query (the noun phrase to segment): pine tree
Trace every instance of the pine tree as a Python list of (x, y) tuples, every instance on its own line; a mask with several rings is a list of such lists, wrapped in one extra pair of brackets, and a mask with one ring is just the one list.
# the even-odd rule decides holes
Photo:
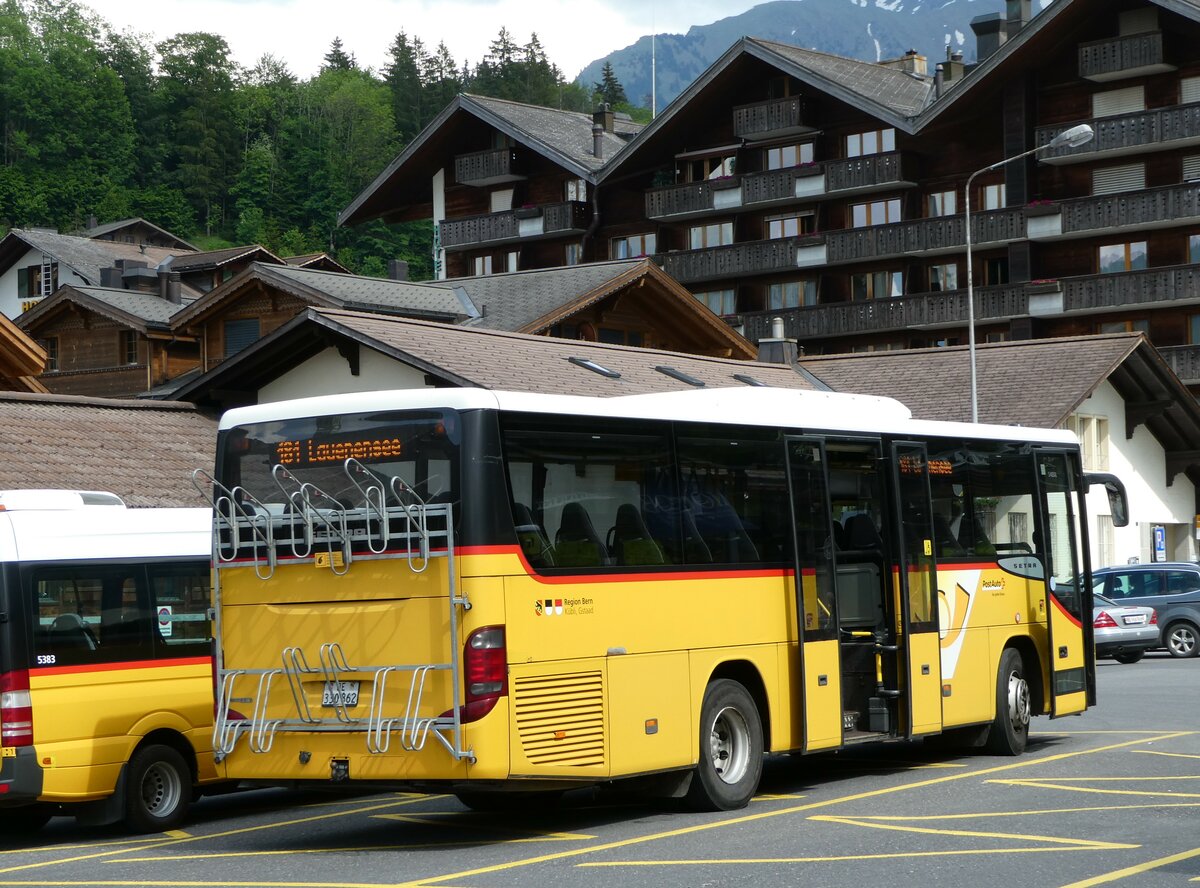
[(346, 71), (358, 68), (353, 54), (347, 55), (343, 49), (343, 44), (340, 37), (334, 37), (329, 50), (324, 57), (321, 71), (333, 70)]
[(597, 101), (606, 103), (615, 108), (619, 104), (628, 102), (624, 89), (615, 74), (610, 62), (606, 60), (602, 68), (602, 80), (594, 85)]

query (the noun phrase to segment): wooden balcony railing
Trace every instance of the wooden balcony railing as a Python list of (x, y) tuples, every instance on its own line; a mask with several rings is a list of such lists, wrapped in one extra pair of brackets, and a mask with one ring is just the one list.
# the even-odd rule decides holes
[(1159, 346), (1158, 351), (1178, 378), (1186, 384), (1200, 384), (1200, 345), (1183, 345), (1179, 346)]
[[(752, 343), (770, 335), (771, 318), (782, 317), (785, 325), (785, 336), (803, 341), (838, 336), (904, 330), (915, 327), (945, 327), (968, 323), (966, 290), (961, 289), (897, 297), (748, 313), (743, 316), (744, 334)], [(1023, 283), (1003, 286), (978, 288), (974, 291), (977, 320), (994, 320), (1018, 317), (1028, 314), (1028, 300)]]
[(524, 178), (517, 150), (510, 147), (463, 154), (455, 157), (455, 179), (459, 184), (476, 185), (488, 184)]
[[(1086, 157), (1107, 152), (1133, 153), (1134, 151), (1165, 150), (1192, 142), (1200, 142), (1200, 104), (1186, 104), (1085, 121), (1093, 128), (1095, 135), (1091, 142), (1073, 148), (1065, 147), (1044, 150), (1039, 156), (1050, 161), (1063, 158)], [(1065, 125), (1037, 128), (1034, 140), (1038, 146), (1046, 145), (1061, 132), (1080, 123), (1076, 122)]]
[(902, 156), (898, 151), (828, 162), (825, 166), (826, 184), (826, 192), (833, 192), (866, 188), (877, 185), (893, 184), (902, 181)]
[(804, 126), (802, 101), (798, 96), (738, 106), (733, 109), (733, 122), (735, 135), (740, 138), (759, 137), (768, 133), (798, 130)]
[[(1165, 222), (1179, 222), (1200, 217), (1200, 182), (1131, 192), (1074, 199), (1060, 202), (1062, 235), (1108, 229), (1145, 226)], [(1113, 234), (1118, 240), (1122, 235)]]
[(1162, 32), (1156, 31), (1083, 43), (1079, 47), (1079, 76), (1086, 79), (1101, 80), (1113, 79), (1127, 72), (1159, 66), (1165, 63)]
[(456, 249), (521, 240), (533, 240), (550, 236), (574, 235), (583, 232), (588, 226), (591, 215), (590, 205), (583, 202), (563, 202), (525, 210), (512, 210), (477, 216), (447, 220), (440, 222), (440, 243), (444, 249)]
[(796, 253), (800, 238), (783, 239), (751, 242), (696, 250), (659, 254), (653, 258), (663, 269), (681, 282), (713, 280), (797, 269)]
[(647, 191), (645, 197), (646, 216), (651, 219), (659, 219), (675, 216), (684, 216), (713, 210), (712, 188), (709, 182), (700, 182), (660, 187)]
[(1138, 304), (1200, 299), (1200, 265), (1183, 265), (1107, 274), (1103, 274), (1066, 278), (1061, 281), (1064, 311), (1089, 310), (1124, 307)]
[[(831, 231), (826, 234), (826, 258), (830, 264), (933, 251), (944, 251), (965, 245), (962, 214), (859, 228)], [(978, 212), (971, 217), (973, 246), (1002, 243), (1023, 238), (1025, 234), (1025, 218), (1022, 208)]]

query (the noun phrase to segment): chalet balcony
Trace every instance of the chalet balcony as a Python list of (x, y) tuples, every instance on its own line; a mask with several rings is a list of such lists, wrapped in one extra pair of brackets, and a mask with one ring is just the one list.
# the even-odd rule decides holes
[(441, 247), (449, 251), (558, 237), (581, 235), (589, 225), (591, 214), (590, 206), (583, 202), (564, 202), (534, 207), (442, 221), (439, 225)]
[(812, 131), (813, 127), (805, 124), (803, 112), (803, 104), (800, 97), (796, 96), (738, 106), (733, 109), (733, 122), (735, 135), (741, 139), (757, 140)]
[(1103, 158), (1170, 150), (1200, 143), (1200, 104), (1187, 104), (1083, 121), (1060, 126), (1040, 127), (1036, 130), (1035, 141), (1038, 146), (1046, 145), (1061, 132), (1081, 122), (1089, 124), (1096, 134), (1091, 142), (1074, 148), (1066, 147), (1043, 151), (1039, 156), (1043, 162), (1050, 164), (1069, 164)]
[[(825, 235), (826, 252), (825, 261), (829, 264), (839, 264), (913, 254), (932, 255), (959, 251), (966, 248), (962, 213), (897, 223), (831, 231)], [(1024, 210), (1019, 207), (975, 213), (971, 216), (973, 250), (1022, 239), (1026, 236)]]
[(1168, 63), (1164, 55), (1163, 36), (1160, 31), (1156, 31), (1111, 38), (1079, 44), (1078, 67), (1080, 77), (1095, 82), (1104, 82), (1175, 70), (1175, 66)]
[(519, 153), (516, 149), (509, 147), (463, 154), (455, 157), (455, 179), (457, 183), (478, 187), (517, 181), (526, 179)]
[(1159, 352), (1175, 374), (1182, 382), (1188, 385), (1200, 385), (1200, 345), (1183, 345), (1175, 346), (1158, 347)]
[(784, 239), (750, 242), (703, 249), (657, 254), (653, 261), (682, 283), (735, 278), (797, 269), (798, 248), (813, 238), (784, 238)]
[(1140, 230), (1169, 227), (1200, 222), (1200, 182), (1143, 190), (1071, 199), (1048, 205), (1029, 208), (1027, 227), (1029, 240), (1039, 241), (1091, 236), (1106, 232), (1111, 233), (1114, 239), (1127, 239), (1130, 233)]
[(645, 193), (646, 217), (656, 220), (684, 220), (712, 214), (755, 210), (781, 205), (915, 185), (911, 173), (905, 178), (901, 153), (881, 154), (778, 170), (748, 173), (723, 179), (657, 188)]
[[(770, 336), (771, 318), (779, 317), (784, 320), (785, 336), (799, 341), (894, 331), (965, 327), (968, 318), (966, 289), (887, 298), (748, 313), (742, 316), (744, 334), (752, 343)], [(1009, 319), (1028, 315), (1028, 297), (1023, 283), (1002, 286), (974, 288), (976, 321)]]
[(1100, 312), (1140, 305), (1176, 302), (1200, 303), (1200, 265), (1188, 265), (1161, 267), (1126, 272), (1065, 278), (1061, 281), (1062, 293), (1062, 311), (1067, 312)]

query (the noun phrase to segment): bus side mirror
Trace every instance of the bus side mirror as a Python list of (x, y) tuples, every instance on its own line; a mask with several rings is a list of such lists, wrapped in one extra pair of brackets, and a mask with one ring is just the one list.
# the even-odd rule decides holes
[(1103, 485), (1108, 498), (1113, 525), (1117, 527), (1126, 527), (1129, 522), (1129, 513), (1127, 495), (1123, 483), (1117, 476), (1110, 473), (1084, 473), (1083, 479), (1085, 484), (1089, 488), (1096, 485)]

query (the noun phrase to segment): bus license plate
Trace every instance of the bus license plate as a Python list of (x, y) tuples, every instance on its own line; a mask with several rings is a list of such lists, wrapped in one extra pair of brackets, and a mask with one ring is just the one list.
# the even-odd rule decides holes
[(360, 681), (325, 682), (321, 706), (332, 707), (340, 704), (345, 707), (355, 707), (358, 703)]
[(1124, 621), (1127, 625), (1140, 624), (1144, 624), (1146, 621), (1146, 616), (1141, 614), (1136, 615), (1131, 615), (1125, 616)]

